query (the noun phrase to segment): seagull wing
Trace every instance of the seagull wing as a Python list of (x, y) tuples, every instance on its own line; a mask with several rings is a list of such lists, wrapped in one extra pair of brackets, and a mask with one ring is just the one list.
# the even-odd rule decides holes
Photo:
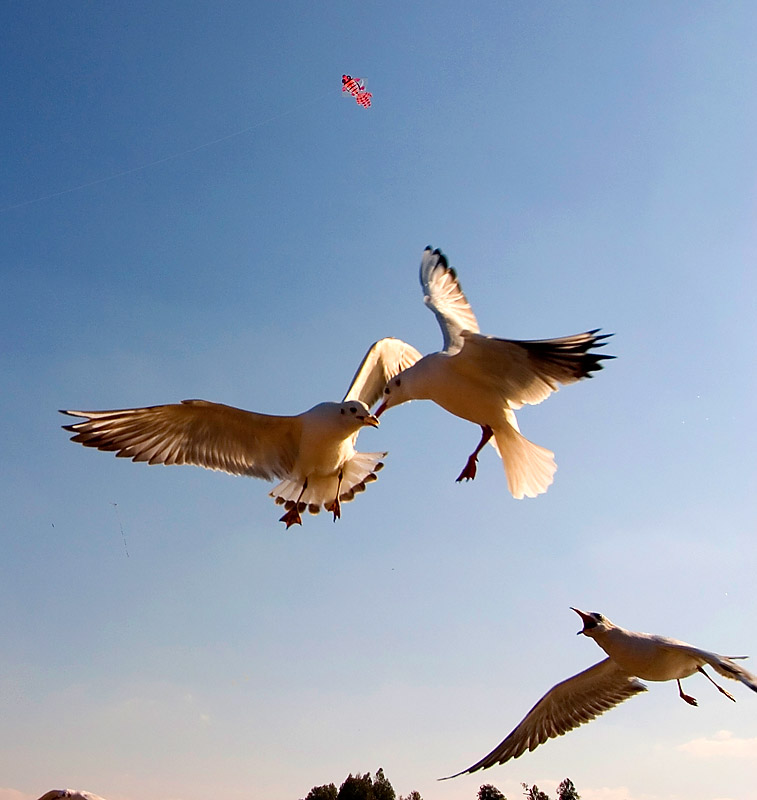
[(479, 332), (479, 327), (475, 316), (460, 286), (455, 270), (449, 267), (446, 257), (438, 250), (424, 249), (420, 270), (420, 280), (424, 293), (424, 302), (435, 314), (441, 328), (444, 339), (444, 351), (454, 352), (460, 349), (464, 343), (461, 337), (462, 331)]
[(386, 384), (390, 379), (411, 366), (423, 356), (412, 346), (399, 339), (388, 337), (375, 342), (369, 349), (357, 370), (344, 400), (361, 400), (369, 409), (381, 397)]
[(636, 694), (647, 690), (645, 685), (619, 668), (616, 663), (607, 658), (584, 671), (556, 685), (534, 706), (520, 723), (492, 752), (470, 767), (450, 777), (471, 773), (520, 756), (527, 750), (531, 751), (549, 739), (559, 736), (591, 720)]
[(615, 357), (592, 352), (592, 348), (602, 347), (610, 334), (600, 336), (597, 329), (573, 336), (544, 340), (510, 340), (463, 332), (464, 347), (450, 360), (450, 366), (477, 382), (497, 391), (508, 401), (511, 408), (519, 408), (524, 404), (538, 404), (559, 388), (559, 384), (566, 385), (587, 377), (592, 377), (591, 373), (602, 369), (601, 360)]
[(115, 451), (117, 456), (154, 464), (189, 464), (238, 475), (244, 475), (266, 479), (285, 478), (290, 474), (298, 454), (302, 423), (300, 416), (275, 416), (256, 413), (202, 400), (185, 400), (180, 403), (143, 408), (105, 411), (61, 411), (71, 416), (84, 417), (86, 421), (62, 427), (74, 433), (72, 441), (104, 451)]

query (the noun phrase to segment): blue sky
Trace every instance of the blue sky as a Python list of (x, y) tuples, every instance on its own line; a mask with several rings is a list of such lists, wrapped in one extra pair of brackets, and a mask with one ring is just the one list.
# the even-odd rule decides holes
[[(673, 685), (660, 684), (599, 720), (502, 767), (440, 784), (435, 779), (463, 768), (491, 750), (551, 685), (600, 659), (568, 605), (598, 610), (625, 627), (668, 634), (728, 655), (757, 654), (754, 394), (757, 141), (755, 8), (748, 2), (526, 3), (45, 3), (29, 1), (0, 9), (3, 106), (0, 227), (3, 279), (0, 322), (4, 425), (0, 578), (0, 800), (31, 800), (54, 786), (76, 786), (115, 800), (297, 800), (314, 785), (382, 767), (399, 794), (418, 789), (426, 800), (469, 800), (486, 781), (517, 798), (521, 781), (549, 788), (570, 775), (585, 800), (742, 800), (757, 778), (755, 698), (739, 685), (732, 705), (702, 678), (685, 683), (701, 707), (682, 704)], [(197, 397), (285, 415), (340, 397), (370, 343), (392, 334), (429, 353), (442, 344), (436, 321), (423, 306), (416, 270), (428, 243), (448, 253), (485, 334), (540, 339), (599, 327), (617, 333), (607, 350), (618, 356), (602, 373), (518, 414), (524, 435), (555, 451), (559, 470), (546, 496), (513, 501), (493, 450), (484, 451), (474, 483), (453, 483), (480, 433), (427, 402), (401, 406), (360, 437), (360, 450), (390, 450), (385, 471), (334, 523), (322, 514), (285, 533), (265, 483), (189, 468), (146, 467), (70, 444), (57, 408), (126, 408)], [(340, 96), (341, 73), (365, 76), (375, 104), (367, 111)]]

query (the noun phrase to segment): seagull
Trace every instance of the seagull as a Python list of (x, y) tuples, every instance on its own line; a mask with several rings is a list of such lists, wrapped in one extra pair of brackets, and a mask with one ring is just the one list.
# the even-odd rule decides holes
[(86, 791), (79, 791), (67, 789), (50, 790), (37, 800), (104, 800), (104, 798)]
[(355, 445), (360, 430), (366, 426), (377, 427), (380, 421), (368, 410), (378, 399), (381, 389), (375, 385), (384, 375), (386, 381), (421, 357), (416, 349), (389, 338), (374, 343), (364, 357), (342, 402), (323, 402), (296, 416), (281, 416), (258, 413), (199, 399), (184, 400), (180, 403), (139, 408), (99, 411), (60, 410), (64, 414), (87, 420), (62, 427), (75, 434), (70, 440), (104, 451), (115, 451), (117, 456), (154, 464), (189, 464), (233, 474), (282, 481), (269, 493), (276, 503), (285, 507), (286, 513), (279, 519), (288, 527), (302, 523), (301, 512), (319, 513), (321, 506), (333, 514), (334, 521), (341, 517), (341, 503), (349, 501), (376, 479), (387, 452), (367, 453), (356, 452)]
[(384, 389), (384, 400), (376, 412), (377, 418), (388, 409), (413, 399), (430, 399), (454, 415), (479, 425), (482, 431), (481, 440), (458, 477), (457, 482), (475, 478), (478, 453), (490, 440), (502, 459), (510, 492), (517, 499), (543, 494), (552, 482), (556, 466), (552, 452), (531, 442), (520, 434), (514, 411), (524, 404), (539, 404), (562, 385), (573, 383), (602, 368), (601, 360), (614, 357), (591, 352), (592, 348), (601, 347), (611, 334), (598, 335), (599, 328), (564, 338), (525, 341), (501, 339), (480, 334), (476, 318), (462, 290), (456, 274), (441, 251), (426, 247), (420, 267), (420, 280), (424, 293), (424, 302), (436, 316), (443, 334), (444, 350), (424, 357), (391, 379)]
[(547, 692), (508, 736), (492, 751), (478, 762), (449, 778), (491, 767), (522, 755), (527, 749), (531, 751), (549, 739), (559, 736), (591, 720), (636, 694), (647, 691), (646, 685), (639, 680), (662, 681), (676, 680), (680, 697), (688, 704), (697, 706), (696, 699), (685, 693), (681, 686), (681, 680), (699, 671), (725, 696), (735, 702), (735, 698), (715, 682), (703, 668), (708, 665), (723, 677), (740, 681), (757, 693), (757, 678), (733, 661), (747, 656), (722, 656), (667, 637), (627, 630), (614, 624), (601, 614), (572, 608), (583, 620), (583, 629), (577, 632), (595, 640), (608, 657), (589, 668), (559, 683)]

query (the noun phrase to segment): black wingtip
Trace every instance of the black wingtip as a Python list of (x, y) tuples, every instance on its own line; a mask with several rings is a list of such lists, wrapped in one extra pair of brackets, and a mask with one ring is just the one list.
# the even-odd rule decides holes
[(446, 781), (460, 776), (469, 772), (468, 768), (458, 773), (448, 776), (443, 777), (436, 779), (439, 781)]

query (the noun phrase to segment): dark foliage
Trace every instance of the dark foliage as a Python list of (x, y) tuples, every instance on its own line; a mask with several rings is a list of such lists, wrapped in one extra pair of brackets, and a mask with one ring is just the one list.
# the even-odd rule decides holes
[(336, 786), (332, 783), (331, 784), (318, 786), (313, 787), (307, 795), (306, 794), (305, 800), (337, 800), (338, 795)]
[(491, 784), (486, 784), (479, 787), (478, 800), (507, 800), (501, 791)]
[(524, 789), (524, 796), (529, 800), (550, 800), (549, 796), (545, 793), (538, 789), (538, 786), (534, 785), (531, 787), (524, 783), (522, 785)]
[(562, 781), (558, 787), (558, 800), (580, 800), (580, 796), (577, 791), (572, 781), (568, 777)]
[[(379, 767), (373, 779), (370, 773), (352, 775), (351, 772), (337, 791), (336, 786), (332, 784), (313, 787), (304, 800), (396, 800), (396, 794), (391, 784), (384, 774), (383, 769)], [(400, 797), (399, 800), (422, 800), (421, 795), (416, 791), (412, 791), (406, 798)]]

